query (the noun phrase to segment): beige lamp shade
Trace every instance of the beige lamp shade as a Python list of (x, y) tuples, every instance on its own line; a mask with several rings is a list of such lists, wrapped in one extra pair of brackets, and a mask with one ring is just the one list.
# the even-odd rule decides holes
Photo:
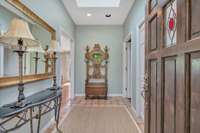
[(31, 33), (29, 28), (28, 23), (21, 19), (15, 18), (11, 21), (11, 23), (7, 32), (2, 36), (0, 36), (0, 43), (4, 45), (4, 46), (9, 48), (16, 49), (18, 48), (18, 40), (21, 39), (23, 40), (23, 45), (24, 49), (26, 46), (26, 48), (31, 47), (35, 47), (39, 45), (39, 42), (35, 39)]
[(61, 50), (59, 46), (57, 41), (56, 40), (52, 40), (51, 43), (50, 47), (47, 52), (50, 53), (56, 52), (59, 53), (61, 52)]

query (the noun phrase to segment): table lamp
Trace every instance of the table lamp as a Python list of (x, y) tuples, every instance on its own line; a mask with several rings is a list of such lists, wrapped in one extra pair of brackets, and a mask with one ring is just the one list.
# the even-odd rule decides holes
[(45, 53), (45, 52), (40, 44), (38, 47), (29, 47), (25, 50), (28, 52), (35, 52), (35, 57), (33, 57), (35, 61), (35, 74), (37, 74), (37, 71), (38, 61), (40, 58), (39, 57), (39, 53)]
[(18, 92), (19, 90), (18, 98), (18, 102), (14, 103), (13, 107), (22, 107), (26, 106), (24, 92), (23, 73), (23, 55), (26, 51), (25, 52), (26, 48), (35, 47), (39, 46), (40, 44), (39, 42), (35, 40), (35, 39), (31, 33), (29, 28), (28, 23), (23, 20), (18, 18), (14, 18), (11, 22), (11, 23), (7, 32), (2, 36), (0, 36), (0, 44), (4, 46), (14, 50), (18, 55), (19, 59), (19, 75)]
[(58, 46), (58, 44), (56, 40), (52, 40), (50, 47), (48, 50), (48, 54), (49, 52), (51, 54), (52, 64), (52, 71), (54, 76), (53, 77), (53, 88), (51, 89), (56, 90), (57, 86), (56, 79), (57, 81), (56, 74), (56, 59), (57, 61), (56, 53), (57, 53), (61, 52)]

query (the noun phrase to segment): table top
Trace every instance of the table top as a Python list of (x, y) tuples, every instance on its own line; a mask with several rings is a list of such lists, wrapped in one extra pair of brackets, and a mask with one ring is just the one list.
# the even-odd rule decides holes
[(41, 104), (52, 100), (60, 96), (61, 96), (61, 90), (58, 86), (58, 89), (54, 90), (51, 89), (53, 88), (49, 88), (45, 90), (38, 92), (25, 98), (24, 102), (28, 104), (27, 105), (23, 107), (17, 108), (10, 107), (9, 105), (11, 105), (15, 103), (16, 103), (16, 102), (2, 106), (1, 108), (0, 106), (0, 118), (2, 118), (2, 119), (16, 114), (22, 112), (27, 109), (32, 107), (37, 106)]

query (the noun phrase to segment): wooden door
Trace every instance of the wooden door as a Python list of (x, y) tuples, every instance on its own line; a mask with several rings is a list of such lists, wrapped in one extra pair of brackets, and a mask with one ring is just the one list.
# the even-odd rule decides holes
[(146, 23), (145, 52), (145, 72), (147, 76), (146, 84), (145, 103), (145, 133), (200, 133), (200, 61), (200, 0), (148, 0), (146, 10), (146, 18), (145, 25)]

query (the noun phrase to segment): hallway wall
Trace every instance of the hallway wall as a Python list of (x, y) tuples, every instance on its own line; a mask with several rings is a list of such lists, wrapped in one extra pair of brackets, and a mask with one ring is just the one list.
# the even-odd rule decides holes
[(133, 77), (132, 84), (132, 103), (135, 109), (136, 109), (137, 97), (137, 95), (141, 95), (140, 94), (136, 85), (136, 76), (137, 54), (136, 46), (139, 44), (138, 33), (138, 28), (142, 21), (145, 17), (145, 6), (146, 0), (135, 0), (135, 2), (124, 24), (124, 33), (126, 37), (129, 33), (131, 33), (132, 43), (132, 58), (133, 56), (132, 65), (132, 73)]
[[(74, 32), (75, 26), (71, 18), (60, 1), (61, 0), (27, 0), (23, 0), (23, 2), (39, 16), (42, 18), (56, 30), (57, 34), (57, 38), (59, 41), (60, 33), (60, 29), (61, 29), (67, 33), (70, 37), (74, 39)], [(17, 90), (17, 86), (12, 86), (14, 87), (2, 88), (1, 87), (0, 94), (0, 107), (4, 104), (12, 102), (16, 100), (17, 100), (18, 91)], [(27, 96), (35, 93), (51, 86), (52, 84), (52, 80), (44, 80), (38, 82), (26, 84), (25, 87), (25, 95)], [(49, 115), (45, 115), (41, 122), (41, 129), (53, 118), (53, 114), (47, 114)], [(20, 129), (16, 131), (16, 133), (29, 132), (29, 125), (27, 124)], [(0, 5), (2, 5), (6, 6), (7, 4), (4, 0), (0, 0)], [(57, 76), (59, 77), (60, 73), (59, 69), (57, 69)], [(58, 66), (60, 66), (60, 61), (58, 58), (57, 65)]]
[(123, 26), (77, 26), (76, 29), (76, 54), (75, 58), (76, 63), (75, 74), (75, 83), (76, 81), (75, 92), (76, 94), (81, 95), (85, 94), (85, 89), (86, 69), (86, 65), (84, 61), (84, 59), (85, 49), (88, 44), (91, 47), (96, 43), (102, 44), (100, 45), (103, 46), (107, 45), (109, 47), (110, 51), (109, 50), (110, 57), (108, 67), (108, 93), (111, 95), (119, 95), (121, 94), (122, 84), (122, 53), (123, 31)]

